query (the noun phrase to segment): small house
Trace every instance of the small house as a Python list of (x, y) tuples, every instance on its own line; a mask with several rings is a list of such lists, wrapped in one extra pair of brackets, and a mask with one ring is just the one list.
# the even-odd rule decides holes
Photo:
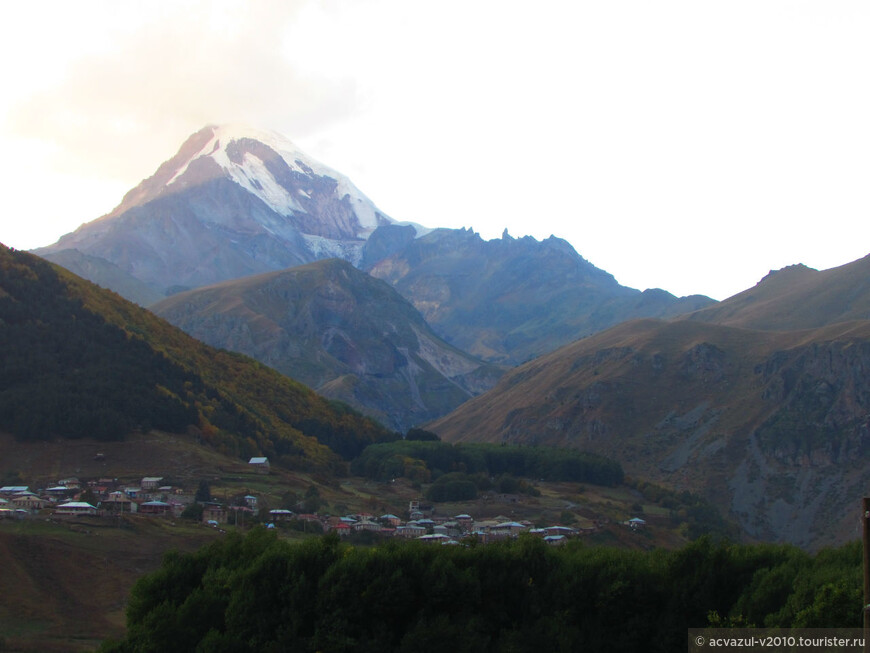
[(26, 510), (31, 512), (40, 510), (46, 506), (47, 501), (32, 493), (27, 492), (13, 497), (12, 502), (15, 508)]
[(270, 470), (270, 466), (269, 461), (267, 457), (251, 457), (249, 461), (249, 465), (258, 473), (265, 474), (269, 474)]
[(55, 510), (55, 514), (60, 515), (96, 515), (97, 511), (96, 507), (86, 502), (77, 502), (76, 501), (59, 504)]
[(344, 523), (337, 523), (331, 527), (331, 530), (338, 534), (341, 537), (345, 537), (350, 535), (352, 531), (351, 525)]
[(100, 507), (106, 510), (114, 512), (136, 512), (138, 505), (131, 500), (124, 492), (118, 491), (110, 492), (107, 498), (100, 503)]
[(470, 527), (473, 522), (473, 519), (471, 515), (465, 513), (458, 515), (454, 516), (454, 520), (464, 526)]
[(271, 519), (275, 521), (288, 521), (293, 518), (294, 513), (290, 510), (286, 509), (273, 509), (269, 511)]
[(572, 536), (577, 534), (576, 530), (572, 528), (558, 525), (554, 526), (550, 526), (544, 529), (547, 536), (563, 536), (567, 537)]
[(302, 513), (297, 515), (297, 520), (301, 521), (310, 522), (314, 522), (321, 523), (322, 521), (320, 517), (316, 514), (310, 513)]
[(426, 529), (423, 527), (412, 523), (396, 527), (396, 536), (410, 538), (416, 538), (426, 534)]
[(172, 506), (168, 503), (162, 501), (158, 501), (148, 501), (141, 504), (138, 511), (140, 514), (157, 515), (165, 515), (171, 512)]
[(228, 506), (228, 515), (227, 522), (236, 525), (243, 525), (251, 519), (249, 518), (253, 515), (253, 511), (249, 508), (245, 506)]
[(75, 492), (75, 489), (66, 487), (68, 486), (59, 485), (57, 486), (50, 487), (45, 490), (46, 494), (55, 499), (66, 498), (71, 494)]
[(436, 526), (433, 532), (441, 532), (437, 529), (443, 528), (448, 535), (452, 537), (458, 537), (462, 535), (466, 530), (456, 521), (447, 521), (443, 523)]
[(503, 522), (495, 525), (490, 528), (490, 533), (497, 537), (502, 536), (502, 537), (506, 536), (515, 537), (520, 533), (527, 530), (527, 526), (521, 523), (514, 521), (510, 521), (508, 522)]
[(402, 522), (398, 516), (391, 514), (385, 514), (380, 517), (380, 521), (384, 524), (394, 527), (398, 526)]
[(483, 521), (474, 522), (472, 529), (474, 532), (485, 533), (489, 533), (491, 529), (498, 525), (498, 524), (502, 522), (495, 520), (481, 520)]
[(218, 504), (204, 504), (203, 508), (202, 521), (204, 523), (214, 522), (217, 523), (227, 523), (227, 512), (225, 508)]
[(416, 537), (419, 541), (428, 542), (432, 542), (436, 543), (441, 544), (445, 543), (451, 539), (447, 535), (443, 534), (428, 534)]

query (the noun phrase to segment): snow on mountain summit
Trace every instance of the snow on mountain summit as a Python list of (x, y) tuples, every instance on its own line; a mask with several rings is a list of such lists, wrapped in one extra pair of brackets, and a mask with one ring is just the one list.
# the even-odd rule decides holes
[(211, 132), (211, 136), (186, 161), (182, 161), (172, 176), (165, 184), (166, 189), (183, 179), (193, 162), (204, 157), (212, 159), (232, 180), (263, 201), (278, 214), (284, 216), (308, 212), (305, 205), (312, 199), (312, 193), (303, 182), (319, 177), (336, 181), (332, 194), (338, 201), (346, 196), (361, 229), (355, 236), (364, 238), (379, 225), (392, 221), (346, 177), (319, 162), (306, 154), (291, 141), (277, 132), (231, 124), (229, 125), (209, 126), (190, 139)]
[(379, 227), (395, 224), (346, 177), (315, 160), (284, 137), (274, 132), (231, 125), (210, 125), (189, 136), (174, 156), (160, 165), (153, 175), (132, 188), (113, 211), (84, 225), (36, 253), (47, 256), (74, 249), (86, 257), (99, 258), (118, 268), (118, 273), (136, 278), (160, 294), (334, 257), (358, 264), (370, 235)]

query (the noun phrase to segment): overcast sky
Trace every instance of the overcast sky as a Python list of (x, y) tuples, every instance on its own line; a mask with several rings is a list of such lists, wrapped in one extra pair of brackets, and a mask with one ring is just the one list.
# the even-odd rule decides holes
[(721, 300), (753, 285), (770, 270), (801, 262), (823, 270), (870, 254), (870, 3), (865, 1), (667, 0), (577, 1), (401, 0), (165, 1), (110, 1), (19, 3), (6, 8), (0, 30), (0, 173), (4, 188), (0, 242), (23, 249), (43, 245), (114, 208), (126, 192), (173, 155), (186, 137), (208, 123), (236, 122), (281, 132), (318, 160), (345, 174), (389, 216), (430, 226), (471, 227), (486, 237), (556, 234), (568, 240), (582, 256), (633, 288), (661, 287), (678, 295), (702, 293)]

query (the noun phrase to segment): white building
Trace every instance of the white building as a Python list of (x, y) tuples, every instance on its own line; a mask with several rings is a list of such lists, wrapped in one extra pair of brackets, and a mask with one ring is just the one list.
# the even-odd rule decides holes
[(96, 515), (97, 511), (96, 507), (86, 502), (68, 502), (63, 504), (59, 504), (55, 510), (55, 514), (62, 515)]

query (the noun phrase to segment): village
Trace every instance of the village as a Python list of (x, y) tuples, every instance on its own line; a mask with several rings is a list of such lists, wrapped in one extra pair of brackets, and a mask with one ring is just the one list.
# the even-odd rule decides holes
[[(501, 514), (479, 520), (467, 513), (452, 515), (441, 514), (419, 499), (410, 500), (402, 516), (389, 513), (379, 515), (361, 512), (338, 516), (305, 509), (304, 502), (281, 508), (265, 509), (259, 496), (253, 492), (226, 496), (222, 502), (199, 489), (174, 485), (161, 476), (148, 476), (125, 481), (114, 478), (99, 478), (87, 481), (72, 477), (59, 479), (52, 486), (34, 490), (24, 485), (0, 486), (0, 519), (26, 519), (44, 515), (61, 519), (83, 517), (109, 518), (127, 516), (155, 517), (196, 520), (205, 526), (221, 530), (229, 526), (240, 527), (263, 524), (270, 529), (291, 529), (311, 533), (333, 532), (343, 538), (372, 541), (376, 538), (402, 538), (447, 545), (458, 545), (470, 539), (483, 543), (517, 537), (524, 533), (541, 538), (550, 545), (558, 546), (572, 539), (596, 533), (602, 525), (596, 522), (572, 526), (557, 524), (540, 527), (526, 519), (518, 520)], [(258, 474), (269, 474), (268, 458), (250, 458), (247, 466)], [(646, 528), (647, 522), (637, 516), (620, 523), (634, 531)]]

